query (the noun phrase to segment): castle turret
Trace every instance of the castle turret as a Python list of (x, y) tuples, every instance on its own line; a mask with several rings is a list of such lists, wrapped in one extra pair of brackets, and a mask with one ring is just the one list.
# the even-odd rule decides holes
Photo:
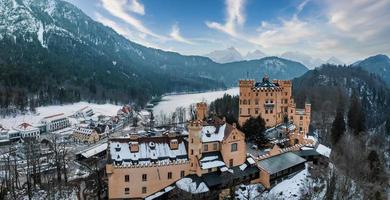
[(255, 81), (253, 80), (240, 80), (239, 83), (240, 96), (239, 97), (240, 104), (239, 111), (239, 121), (240, 125), (244, 125), (243, 124), (251, 115), (250, 111), (251, 107), (251, 103), (254, 103), (253, 99), (252, 101), (253, 96), (252, 93), (252, 89), (254, 86)]
[(207, 104), (204, 102), (200, 102), (196, 104), (196, 119), (199, 120), (204, 121), (207, 117)]
[(202, 156), (201, 152), (202, 146), (201, 138), (202, 132), (201, 134), (202, 126), (202, 121), (200, 120), (191, 121), (188, 127), (189, 131), (189, 135), (188, 152), (190, 163), (190, 173), (200, 175), (201, 172), (198, 171), (199, 167), (198, 166), (199, 161), (198, 161), (201, 157)]

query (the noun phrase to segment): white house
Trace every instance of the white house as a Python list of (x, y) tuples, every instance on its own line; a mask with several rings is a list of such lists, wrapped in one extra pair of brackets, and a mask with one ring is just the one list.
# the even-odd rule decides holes
[(49, 132), (50, 132), (66, 128), (70, 126), (70, 124), (69, 119), (63, 114), (65, 113), (62, 113), (54, 115), (45, 117), (41, 120), (42, 125), (43, 124), (46, 125), (46, 131)]
[(77, 111), (76, 112), (74, 115), (76, 118), (85, 118), (93, 116), (94, 114), (93, 109), (88, 106), (86, 106), (84, 107)]
[(20, 133), (20, 137), (23, 138), (33, 137), (38, 138), (40, 137), (40, 132), (39, 128), (34, 127), (30, 124), (26, 123), (23, 123), (18, 126), (14, 128), (14, 129)]

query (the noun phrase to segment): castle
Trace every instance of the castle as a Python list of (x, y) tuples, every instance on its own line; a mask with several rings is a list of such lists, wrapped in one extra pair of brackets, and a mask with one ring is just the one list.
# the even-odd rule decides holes
[(106, 167), (109, 187), (109, 199), (146, 198), (165, 193), (176, 187), (188, 193), (206, 192), (209, 190), (216, 190), (227, 187), (227, 185), (251, 180), (259, 177), (259, 170), (253, 158), (247, 156), (245, 138), (245, 134), (238, 130), (235, 125), (228, 124), (222, 119), (217, 118), (207, 119), (207, 104), (198, 102), (197, 107), (196, 119), (189, 123), (187, 133), (170, 133), (158, 136), (150, 137), (139, 137), (135, 135), (125, 138), (114, 138), (110, 140), (108, 150), (108, 163)]
[(256, 117), (261, 116), (265, 121), (266, 127), (269, 128), (276, 127), (287, 123), (291, 125), (289, 128), (290, 140), (292, 144), (301, 143), (309, 130), (309, 127), (311, 115), (311, 104), (305, 104), (305, 109), (298, 109), (292, 97), (292, 84), (291, 80), (276, 80), (270, 81), (268, 76), (265, 76), (260, 83), (253, 80), (239, 80), (239, 123), (241, 126), (251, 117)]

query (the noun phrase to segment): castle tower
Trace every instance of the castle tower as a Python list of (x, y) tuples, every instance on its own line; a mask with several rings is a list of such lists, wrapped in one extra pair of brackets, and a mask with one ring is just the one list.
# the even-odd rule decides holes
[(199, 161), (197, 161), (201, 158), (202, 154), (201, 152), (202, 146), (201, 138), (202, 132), (201, 134), (202, 126), (202, 121), (200, 120), (191, 121), (188, 127), (189, 131), (188, 152), (190, 163), (190, 173), (195, 174), (201, 175), (200, 167), (198, 165)]
[(207, 117), (207, 104), (204, 102), (200, 102), (196, 104), (196, 119), (199, 120), (204, 121)]
[(239, 83), (239, 90), (240, 94), (239, 99), (240, 103), (239, 110), (239, 124), (242, 125), (246, 120), (250, 118), (251, 114), (250, 112), (251, 106), (251, 102), (253, 103), (254, 101), (252, 100), (253, 96), (252, 93), (252, 89), (254, 86), (254, 80), (240, 80)]

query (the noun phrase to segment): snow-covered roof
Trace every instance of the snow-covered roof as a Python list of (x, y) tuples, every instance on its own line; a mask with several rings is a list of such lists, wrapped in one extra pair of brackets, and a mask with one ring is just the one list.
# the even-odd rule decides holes
[(35, 127), (34, 127), (30, 124), (27, 123), (23, 123), (21, 124), (13, 129), (16, 129), (14, 130), (21, 131), (39, 131), (39, 129)]
[(63, 114), (65, 113), (60, 113), (58, 114), (57, 114), (49, 116), (44, 117), (41, 121), (44, 122), (49, 123), (53, 121), (61, 120), (65, 120), (68, 118)]
[(176, 187), (174, 186), (169, 186), (165, 188), (164, 189), (149, 196), (144, 199), (146, 200), (152, 200), (157, 198), (170, 191), (174, 189)]
[(241, 171), (245, 170), (246, 169), (248, 165), (245, 163), (239, 166), (239, 167)]
[(201, 131), (202, 133), (201, 140), (202, 138), (202, 142), (216, 142), (216, 141), (220, 142), (224, 139), (225, 133), (226, 123), (224, 124), (218, 128), (212, 125), (203, 126), (203, 127)]
[(100, 144), (96, 146), (94, 146), (86, 150), (82, 153), (80, 154), (86, 158), (89, 158), (102, 152), (106, 150), (108, 145), (107, 143), (104, 143)]
[(330, 148), (325, 146), (326, 145), (319, 144), (317, 148), (316, 149), (317, 152), (324, 156), (329, 158), (331, 153), (331, 149)]
[(138, 151), (131, 153), (129, 144), (137, 141), (129, 141), (125, 142), (119, 141), (111, 141), (110, 145), (110, 156), (113, 161), (123, 161), (122, 165), (123, 164), (147, 164), (152, 162), (168, 162), (172, 159), (183, 160), (188, 160), (187, 155), (187, 151), (186, 146), (183, 140), (179, 140), (177, 149), (171, 149), (169, 144), (169, 140), (162, 140), (157, 137), (152, 138), (146, 138), (143, 140), (138, 141)]
[(254, 159), (252, 157), (248, 157), (247, 160), (250, 165), (251, 163), (251, 165), (256, 163)]
[(176, 186), (181, 189), (187, 192), (194, 194), (208, 192), (209, 190), (209, 189), (205, 183), (203, 182), (198, 183), (194, 181), (190, 178), (189, 177), (185, 177), (176, 182)]
[(74, 133), (84, 134), (85, 135), (89, 135), (93, 133), (94, 131), (95, 130), (87, 127), (78, 127), (74, 129)]
[(304, 115), (305, 113), (305, 109), (296, 109), (296, 114), (300, 115)]
[(222, 160), (222, 155), (219, 153), (221, 152), (209, 152), (203, 154), (201, 159), (199, 160), (201, 168), (204, 169), (208, 169), (212, 168), (221, 167), (225, 166), (225, 164)]

